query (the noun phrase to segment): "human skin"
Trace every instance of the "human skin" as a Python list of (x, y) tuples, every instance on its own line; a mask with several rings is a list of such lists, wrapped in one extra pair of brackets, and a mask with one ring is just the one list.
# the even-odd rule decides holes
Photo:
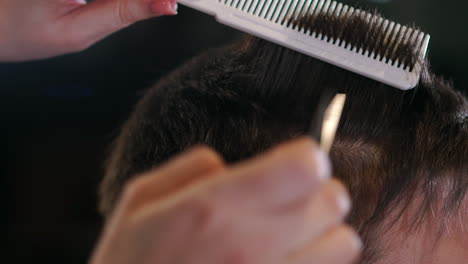
[(0, 0), (0, 61), (21, 61), (45, 58), (83, 50), (96, 42), (112, 33), (140, 20), (165, 15), (177, 15), (177, 7), (176, 0), (98, 0), (88, 3), (83, 0)]
[(351, 264), (358, 256), (362, 244), (355, 232), (342, 222), (350, 207), (350, 200), (343, 185), (330, 177), (328, 160), (313, 142), (307, 139), (300, 139), (282, 145), (261, 156), (234, 166), (227, 166), (215, 152), (205, 147), (199, 147), (179, 157), (156, 170), (136, 178), (127, 185), (119, 202), (105, 229), (90, 263), (95, 264), (166, 263), (215, 264), (219, 263), (272, 264), (278, 263)]
[[(460, 208), (455, 212), (448, 214), (442, 209), (444, 198), (441, 196), (438, 202), (433, 205), (431, 214), (416, 226), (411, 226), (415, 221), (418, 209), (420, 198), (416, 198), (410, 206), (405, 211), (401, 219), (387, 231), (383, 235), (381, 241), (387, 245), (388, 250), (376, 264), (464, 264), (468, 263), (468, 195), (463, 201)], [(384, 223), (384, 227), (389, 223)]]

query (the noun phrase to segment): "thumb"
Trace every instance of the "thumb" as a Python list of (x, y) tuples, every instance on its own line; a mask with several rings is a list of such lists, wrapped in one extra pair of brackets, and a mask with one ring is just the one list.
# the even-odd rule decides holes
[(63, 26), (64, 34), (67, 35), (67, 39), (72, 39), (74, 43), (81, 43), (82, 50), (114, 32), (138, 21), (154, 17), (166, 15), (177, 15), (177, 5), (176, 0), (95, 0), (74, 10), (60, 18), (60, 22)]

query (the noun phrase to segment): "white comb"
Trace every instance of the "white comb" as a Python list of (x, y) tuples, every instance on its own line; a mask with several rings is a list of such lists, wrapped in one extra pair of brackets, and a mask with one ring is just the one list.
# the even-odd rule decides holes
[[(415, 87), (418, 83), (422, 68), (421, 64), (426, 55), (430, 36), (421, 31), (392, 22), (370, 13), (330, 0), (178, 0), (178, 3), (215, 16), (218, 22), (318, 59), (402, 90), (407, 90)], [(321, 15), (331, 15), (339, 17), (359, 16), (368, 21), (373, 21), (373, 25), (386, 33), (385, 38), (380, 40), (385, 49), (385, 53), (373, 51), (371, 46), (367, 49), (353, 46), (339, 38), (335, 39), (315, 32), (306, 31), (289, 21), (308, 15), (314, 16)], [(416, 49), (418, 58), (414, 65), (399, 61), (395, 51), (402, 44), (409, 44)]]

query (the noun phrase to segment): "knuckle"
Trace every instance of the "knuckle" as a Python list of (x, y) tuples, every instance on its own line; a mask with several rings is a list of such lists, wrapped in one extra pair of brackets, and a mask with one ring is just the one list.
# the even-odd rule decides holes
[(350, 226), (348, 225), (342, 225), (337, 228), (337, 239), (338, 239), (343, 242), (343, 247), (349, 249), (350, 254), (355, 254), (359, 253), (362, 247), (362, 243), (360, 238), (356, 231)]
[(298, 139), (298, 144), (300, 144), (306, 150), (312, 150), (314, 151), (319, 150), (319, 145), (313, 140), (309, 138), (311, 137), (302, 137)]
[(138, 178), (130, 179), (125, 185), (123, 191), (123, 197), (125, 197), (127, 199), (133, 199), (131, 198), (136, 196), (135, 195), (141, 191), (144, 187), (143, 181), (141, 177), (136, 177)]
[(196, 198), (191, 200), (189, 205), (193, 222), (197, 229), (199, 233), (204, 234), (210, 233), (220, 227), (225, 223), (222, 210), (218, 203), (206, 198)]
[(344, 188), (343, 184), (336, 180), (332, 180), (327, 186), (323, 194), (324, 195), (324, 199), (327, 204), (330, 211), (335, 215), (342, 217), (348, 213), (350, 209), (351, 205), (350, 199), (345, 187)]
[(297, 154), (298, 155), (305, 158), (309, 160), (309, 164), (311, 159), (315, 161), (315, 159), (316, 153), (321, 151), (319, 145), (313, 140), (307, 137), (302, 137), (298, 139), (294, 142)]
[(115, 1), (114, 12), (116, 19), (118, 25), (128, 25), (138, 20), (136, 16), (130, 7), (130, 4), (128, 0), (122, 0), (120, 1)]
[(330, 162), (328, 158), (324, 152), (317, 148), (316, 150), (307, 152), (308, 154), (307, 156), (309, 164), (314, 167), (314, 173), (315, 177), (321, 180), (324, 180), (330, 178), (331, 172), (331, 167)]
[(194, 155), (195, 155), (200, 158), (203, 162), (209, 162), (214, 164), (221, 163), (222, 163), (222, 159), (218, 153), (208, 146), (204, 145), (199, 145), (195, 147), (194, 147), (193, 151)]
[(212, 149), (207, 146), (203, 145), (198, 146), (194, 147), (185, 154), (191, 161), (191, 162), (197, 164), (198, 168), (203, 168), (207, 171), (215, 171), (220, 168), (224, 167), (224, 162), (221, 156), (216, 152)]
[(71, 52), (79, 52), (84, 50), (90, 47), (92, 43), (85, 38), (80, 35), (72, 33), (70, 34), (69, 34), (67, 38), (63, 39), (62, 43), (61, 45), (66, 48)]
[(330, 178), (330, 163), (325, 153), (322, 152), (315, 142), (309, 139), (300, 139), (298, 142), (298, 147), (297, 151), (294, 156), (294, 160), (296, 160), (305, 172), (309, 177), (311, 182), (315, 183)]

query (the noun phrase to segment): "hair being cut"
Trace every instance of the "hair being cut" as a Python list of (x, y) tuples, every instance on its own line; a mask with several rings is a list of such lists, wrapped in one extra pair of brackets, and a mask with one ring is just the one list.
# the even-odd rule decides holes
[[(467, 193), (468, 185), (468, 141), (467, 100), (446, 82), (430, 72), (426, 61), (418, 87), (409, 91), (399, 90), (255, 37), (249, 37), (230, 46), (210, 51), (192, 60), (160, 81), (146, 93), (123, 128), (113, 147), (108, 163), (105, 177), (101, 187), (101, 210), (106, 216), (111, 213), (127, 180), (166, 161), (171, 157), (197, 144), (205, 144), (215, 149), (231, 164), (258, 154), (281, 142), (308, 133), (311, 118), (321, 102), (336, 93), (347, 93), (347, 100), (331, 153), (335, 176), (344, 182), (350, 190), (354, 206), (347, 222), (357, 229), (364, 241), (364, 252), (360, 263), (370, 263), (383, 257), (389, 249), (378, 243), (378, 237), (386, 233), (381, 227), (383, 221), (395, 223), (416, 198), (421, 198), (411, 229), (431, 216), (430, 208), (440, 207), (447, 218), (456, 213)], [(329, 32), (341, 32), (357, 45), (374, 45), (377, 50), (385, 48), (376, 44), (382, 33), (371, 23), (358, 16), (339, 19), (325, 16), (316, 18), (304, 18), (296, 23), (302, 26)], [(414, 48), (410, 44), (400, 46), (396, 54), (409, 63), (417, 60)]]

